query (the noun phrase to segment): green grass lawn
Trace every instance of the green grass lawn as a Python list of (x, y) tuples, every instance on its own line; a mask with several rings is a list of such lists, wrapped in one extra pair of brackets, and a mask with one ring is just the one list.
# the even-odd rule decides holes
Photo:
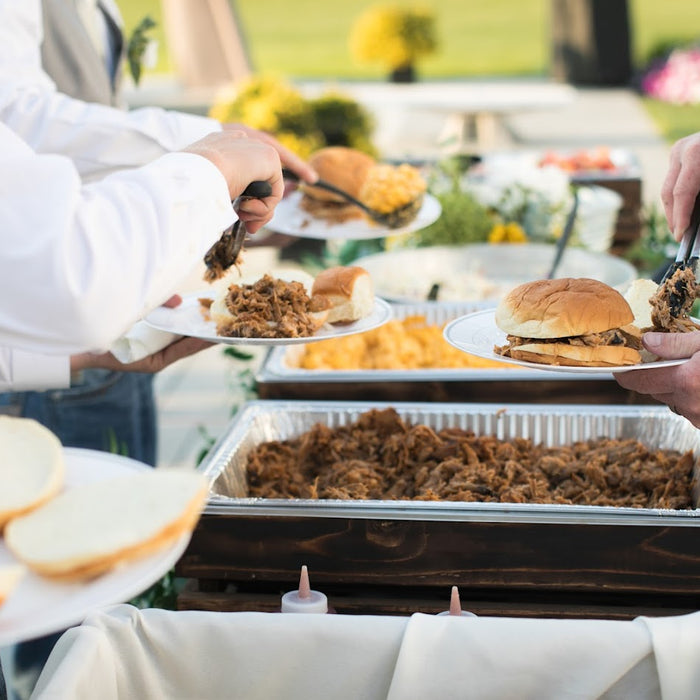
[[(435, 13), (440, 48), (436, 54), (425, 59), (418, 68), (424, 78), (509, 75), (539, 75), (547, 73), (550, 55), (549, 24), (551, 0), (433, 0), (428, 5)], [(301, 78), (384, 78), (386, 72), (380, 67), (354, 64), (347, 45), (349, 27), (364, 9), (385, 0), (358, 0), (349, 3), (330, 0), (234, 0), (255, 68)], [(700, 37), (700, 18), (695, 0), (630, 0), (629, 7), (633, 31), (633, 52), (635, 61), (639, 63), (661, 42), (694, 40)], [(160, 23), (156, 33), (160, 41), (161, 55), (158, 70), (170, 70), (160, 0), (118, 0), (129, 30), (147, 13)], [(394, 0), (408, 7), (417, 6), (421, 2)]]
[[(539, 76), (548, 74), (550, 55), (550, 35), (549, 20), (552, 0), (434, 0), (428, 5), (435, 13), (440, 48), (434, 55), (424, 58), (417, 67), (421, 79), (499, 76)], [(254, 67), (259, 72), (270, 72), (287, 78), (340, 79), (385, 79), (387, 70), (380, 66), (353, 63), (348, 47), (349, 29), (357, 16), (366, 8), (385, 0), (358, 0), (354, 2), (336, 2), (329, 0), (234, 0)], [(642, 66), (654, 47), (668, 42), (683, 43), (700, 38), (700, 17), (695, 0), (629, 0), (633, 56), (636, 66)], [(160, 0), (118, 0), (129, 31), (148, 13), (159, 23), (154, 32), (160, 47), (157, 71), (167, 72), (173, 69), (168, 54)], [(670, 140), (700, 129), (700, 109), (679, 107), (646, 101), (650, 113)], [(411, 7), (421, 3), (386, 0)]]

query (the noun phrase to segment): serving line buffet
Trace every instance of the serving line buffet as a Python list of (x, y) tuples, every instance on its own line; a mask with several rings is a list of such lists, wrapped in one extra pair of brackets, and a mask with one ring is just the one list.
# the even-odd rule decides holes
[[(266, 351), (256, 376), (257, 399), (244, 402), (196, 469), (209, 487), (204, 508), (174, 567), (183, 583), (175, 611), (138, 610), (131, 605), (103, 606), (61, 637), (38, 683), (35, 698), (87, 698), (99, 682), (103, 698), (139, 697), (354, 698), (494, 697), (692, 698), (700, 678), (700, 556), (697, 549), (700, 449), (698, 430), (663, 405), (622, 389), (606, 367), (536, 369), (493, 354), (492, 336), (479, 331), (465, 343), (449, 334), (462, 321), (486, 315), (518, 284), (546, 278), (558, 253), (556, 245), (533, 242), (521, 246), (484, 244), (387, 250), (332, 269), (333, 279), (348, 272), (351, 282), (325, 290), (331, 307), (312, 305), (328, 269), (309, 279), (267, 275), (253, 283), (224, 285), (214, 294), (194, 294), (178, 309), (163, 309), (146, 320), (161, 333), (191, 335), (230, 345), (260, 345)], [(575, 246), (565, 249), (556, 277), (593, 277), (619, 296), (636, 280), (637, 270), (619, 256)], [(290, 306), (309, 323), (286, 337), (288, 315), (258, 318), (253, 331), (236, 305), (274, 290), (275, 306), (291, 288)], [(285, 601), (291, 594), (305, 615), (286, 615)], [(362, 284), (364, 310), (356, 314), (354, 289)], [(331, 321), (340, 304), (354, 313)]]
[[(659, 503), (530, 499), (523, 490), (495, 497), (489, 483), (451, 499), (422, 486), (408, 499), (371, 489), (385, 469), (399, 469), (392, 457), (380, 470), (363, 455), (346, 454), (344, 441), (333, 432), (378, 411), (390, 411), (429, 436), (456, 429), (503, 441), (493, 451), (506, 452), (523, 441), (569, 451), (585, 440), (631, 441), (646, 451), (680, 448), (693, 464), (700, 453), (692, 426), (653, 400), (622, 389), (604, 366), (574, 372), (550, 371), (472, 358), (463, 364), (397, 364), (410, 342), (402, 333), (420, 321), (426, 331), (493, 308), (506, 293), (523, 282), (546, 278), (559, 251), (555, 244), (530, 241), (523, 245), (470, 244), (457, 246), (397, 247), (353, 261), (371, 276), (377, 296), (391, 305), (391, 319), (364, 334), (269, 348), (256, 376), (258, 400), (244, 404), (199, 468), (214, 483), (208, 505), (176, 570), (188, 583), (177, 598), (180, 609), (215, 611), (278, 610), (280, 592), (292, 588), (301, 566), (306, 564), (338, 613), (401, 615), (444, 611), (451, 586), (458, 586), (466, 608), (480, 616), (632, 619), (641, 614), (687, 614), (699, 608), (700, 570), (693, 546), (697, 512), (694, 492), (680, 507)], [(579, 243), (565, 248), (556, 277), (591, 277), (622, 293), (637, 279), (637, 270), (618, 255), (584, 249)], [(279, 449), (308, 466), (316, 466), (324, 453), (337, 456), (330, 476), (292, 473), (290, 463), (280, 462), (272, 472), (255, 472), (257, 450), (273, 452)], [(598, 460), (611, 461), (615, 476), (599, 476), (600, 463), (567, 468), (567, 480), (618, 479), (629, 451), (616, 461), (604, 449)], [(439, 479), (445, 457), (430, 462), (423, 444), (404, 444), (398, 452), (424, 459), (422, 480)], [(381, 452), (380, 445), (398, 438), (381, 430), (372, 438), (353, 436), (349, 442)], [(252, 492), (255, 479), (274, 485), (288, 477), (294, 485), (290, 490)], [(366, 351), (383, 354), (388, 365), (349, 365)], [(360, 349), (360, 341), (373, 334), (387, 345)], [(630, 490), (644, 493), (649, 486), (644, 475)], [(349, 469), (350, 488), (335, 483)], [(501, 469), (508, 471), (523, 458), (521, 454)], [(317, 360), (325, 352), (333, 358), (327, 366)], [(327, 443), (314, 442), (328, 430)]]

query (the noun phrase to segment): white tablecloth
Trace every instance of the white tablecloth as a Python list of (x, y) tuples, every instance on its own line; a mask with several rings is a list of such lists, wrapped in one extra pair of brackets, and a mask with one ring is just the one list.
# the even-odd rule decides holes
[(683, 700), (700, 697), (700, 614), (663, 618), (639, 618), (633, 621), (518, 619), (514, 618), (463, 618), (417, 614), (409, 617), (244, 613), (144, 610), (120, 604), (92, 615), (80, 626), (67, 631), (56, 644), (32, 696), (38, 700), (92, 700), (98, 688), (100, 700), (161, 699), (329, 700), (412, 700), (466, 698), (503, 700), (615, 698)]

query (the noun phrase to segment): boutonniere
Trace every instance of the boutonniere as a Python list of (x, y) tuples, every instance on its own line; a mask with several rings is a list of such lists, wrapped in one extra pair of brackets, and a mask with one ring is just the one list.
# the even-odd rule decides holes
[(132, 33), (127, 42), (127, 56), (130, 72), (135, 84), (138, 85), (140, 80), (143, 68), (146, 63), (147, 55), (152, 49), (156, 47), (156, 42), (146, 34), (156, 27), (156, 23), (150, 16), (146, 16), (137, 26)]

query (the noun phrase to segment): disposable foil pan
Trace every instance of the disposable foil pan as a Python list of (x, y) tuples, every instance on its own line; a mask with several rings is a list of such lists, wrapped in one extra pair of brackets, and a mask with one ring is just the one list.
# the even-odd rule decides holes
[[(682, 526), (700, 526), (700, 510), (675, 510), (553, 504), (529, 504), (368, 500), (259, 499), (247, 497), (246, 460), (252, 449), (264, 441), (289, 439), (307, 431), (317, 422), (333, 427), (348, 424), (370, 409), (388, 407), (384, 402), (340, 402), (272, 401), (250, 401), (240, 410), (198, 469), (210, 479), (211, 487), (206, 513), (215, 513), (275, 516), (439, 521), (443, 520), (484, 522)], [(504, 440), (524, 438), (553, 447), (570, 445), (575, 441), (605, 437), (612, 439), (637, 439), (649, 448), (692, 450), (696, 458), (695, 470), (700, 462), (700, 432), (685, 419), (672, 413), (665, 406), (489, 404), (418, 403), (391, 404), (404, 420), (427, 425), (435, 429), (454, 427), (471, 430), (478, 435), (491, 435)]]
[[(258, 382), (266, 383), (285, 382), (322, 384), (334, 383), (436, 382), (550, 381), (560, 382), (564, 379), (568, 380), (587, 381), (606, 379), (613, 380), (610, 372), (571, 374), (564, 376), (558, 372), (505, 365), (501, 368), (433, 368), (409, 369), (311, 370), (298, 367), (304, 346), (277, 346), (270, 351), (264, 360), (256, 376)], [(402, 320), (410, 316), (424, 316), (428, 325), (442, 325), (461, 316), (494, 306), (496, 302), (431, 302), (392, 304), (392, 311), (395, 319)]]

